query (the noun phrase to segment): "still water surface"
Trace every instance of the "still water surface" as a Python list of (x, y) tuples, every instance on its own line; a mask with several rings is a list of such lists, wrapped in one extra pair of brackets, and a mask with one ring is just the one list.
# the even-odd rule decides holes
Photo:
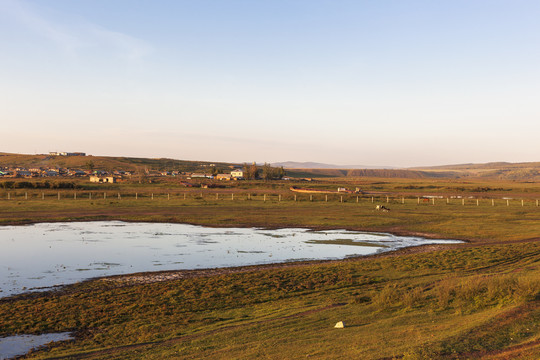
[(369, 233), (341, 230), (315, 231), (291, 228), (273, 230), (252, 228), (213, 228), (181, 224), (155, 223), (128, 223), (116, 221), (99, 222), (45, 223), (22, 226), (0, 226), (0, 298), (27, 291), (42, 290), (95, 277), (150, 271), (227, 267), (315, 259), (335, 259), (372, 254), (410, 246), (458, 241), (425, 239), (418, 237), (403, 237), (387, 234)]
[(0, 338), (0, 360), (8, 359), (28, 353), (30, 350), (38, 348), (48, 343), (62, 341), (72, 339), (71, 333), (65, 332), (63, 333), (56, 333), (37, 335), (20, 335)]

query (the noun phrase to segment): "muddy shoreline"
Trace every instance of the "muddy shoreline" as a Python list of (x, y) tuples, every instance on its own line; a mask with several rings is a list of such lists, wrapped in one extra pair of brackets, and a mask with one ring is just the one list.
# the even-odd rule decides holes
[(44, 291), (31, 291), (0, 298), (0, 303), (5, 302), (13, 302), (25, 299), (32, 299), (66, 295), (76, 293), (87, 284), (96, 283), (100, 286), (112, 290), (128, 287), (161, 282), (174, 281), (184, 279), (218, 276), (232, 274), (305, 267), (316, 265), (333, 264), (362, 261), (368, 261), (374, 259), (388, 258), (453, 249), (458, 248), (466, 243), (454, 244), (430, 244), (408, 247), (386, 252), (369, 255), (361, 255), (342, 259), (324, 260), (311, 260), (273, 263), (232, 267), (207, 268), (203, 269), (150, 271), (90, 278), (76, 283), (56, 286)]
[[(454, 249), (490, 245), (535, 241), (539, 241), (539, 238), (511, 241), (487, 241), (480, 243), (466, 239), (459, 239), (462, 243), (454, 244), (430, 244), (408, 247), (381, 253), (351, 257), (343, 259), (325, 260), (308, 260), (244, 266), (185, 270), (174, 270), (139, 272), (91, 278), (82, 281), (76, 284), (65, 285), (45, 291), (37, 291), (17, 294), (0, 299), (0, 302), (14, 301), (26, 298), (38, 298), (76, 292), (79, 286), (96, 281), (114, 289), (122, 287), (200, 277), (207, 277), (238, 273), (253, 272), (275, 269), (283, 269), (295, 267), (304, 267), (314, 265), (362, 261), (368, 261), (374, 259), (387, 258)], [(335, 230), (340, 229), (352, 231), (360, 231), (378, 233), (382, 232), (400, 236), (407, 236), (422, 237), (428, 239), (448, 239), (438, 234), (434, 234), (408, 231), (395, 228), (389, 231), (382, 231), (359, 227), (347, 227), (311, 226), (303, 228), (314, 231)], [(278, 227), (261, 227), (250, 225), (235, 224), (224, 226), (220, 224), (211, 225), (176, 221), (146, 221), (128, 220), (120, 218), (107, 218), (106, 221), (121, 221), (129, 223), (143, 222), (148, 223), (175, 223), (193, 225), (204, 227), (236, 228), (257, 228), (270, 230), (286, 228), (288, 226)], [(43, 223), (78, 222), (82, 220), (76, 219), (69, 221), (63, 219), (51, 221), (35, 221), (12, 224), (13, 226)], [(94, 219), (86, 222), (102, 221), (105, 219)]]

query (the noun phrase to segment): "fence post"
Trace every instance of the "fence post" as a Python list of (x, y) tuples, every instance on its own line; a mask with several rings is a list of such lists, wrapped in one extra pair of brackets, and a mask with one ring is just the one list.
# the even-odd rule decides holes
[(479, 206), (479, 199), (476, 199), (477, 206)]
[(509, 206), (509, 200), (507, 198), (507, 206)]
[(60, 200), (60, 196), (61, 198), (60, 193), (60, 192), (58, 192), (58, 200)]
[(92, 194), (90, 191), (89, 196), (90, 201), (92, 198)]
[(432, 204), (435, 205), (435, 197), (433, 197), (432, 200)]
[(44, 200), (44, 193), (42, 191), (42, 200)]
[(311, 193), (310, 196), (310, 201), (313, 201), (313, 197)]
[(135, 193), (135, 198), (137, 201), (138, 197), (138, 193)]
[(279, 200), (277, 201), (281, 202), (281, 194), (279, 194)]
[(328, 202), (328, 196), (326, 193), (325, 198), (325, 202)]
[[(234, 193), (232, 193), (231, 196), (231, 200), (234, 200)], [(248, 195), (249, 197), (249, 194)]]
[(104, 191), (104, 199), (106, 199), (106, 193)]
[(417, 204), (420, 204), (420, 197), (417, 197)]
[(7, 197), (9, 201), (11, 199), (10, 194), (8, 191), (8, 197)]
[(297, 196), (295, 193), (294, 198), (295, 203), (297, 200)]
[(402, 204), (404, 204), (404, 197), (402, 195)]
[(521, 202), (522, 208), (524, 205), (524, 201), (522, 198)]
[(359, 200), (359, 196), (356, 196), (356, 201), (358, 204)]
[(25, 192), (25, 200), (29, 199), (28, 198), (27, 192)]
[(266, 194), (264, 194), (263, 197), (263, 202), (266, 202)]
[(186, 200), (186, 193), (184, 193), (184, 200)]
[(154, 195), (152, 192), (151, 194), (151, 198), (153, 201), (154, 197)]
[(77, 194), (78, 193), (74, 192), (74, 197), (75, 201), (77, 198)]
[(449, 198), (447, 196), (447, 198), (446, 201), (447, 199), (446, 203), (449, 204)]
[(342, 204), (343, 200), (343, 196), (340, 196), (340, 201)]
[(536, 203), (537, 208), (539, 205), (539, 201), (537, 198)]
[(167, 196), (168, 200), (170, 200), (170, 193), (168, 193)]
[(389, 198), (390, 197), (386, 196), (386, 202), (389, 203)]
[(374, 203), (374, 197), (372, 195), (371, 202)]
[(494, 199), (492, 199), (492, 206), (494, 206)]
[(463, 207), (465, 204), (465, 200), (466, 199), (462, 198), (462, 203)]
[(220, 194), (216, 193), (216, 200), (219, 200), (219, 195)]
[(118, 195), (118, 199), (121, 199), (121, 196), (119, 192)]

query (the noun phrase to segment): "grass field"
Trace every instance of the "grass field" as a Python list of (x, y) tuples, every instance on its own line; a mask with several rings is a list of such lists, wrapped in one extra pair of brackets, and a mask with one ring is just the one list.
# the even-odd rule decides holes
[[(122, 277), (76, 284), (58, 292), (0, 299), (0, 335), (65, 331), (75, 331), (77, 340), (54, 345), (49, 349), (31, 354), (28, 358), (151, 359), (175, 358), (246, 359), (350, 358), (369, 359), (540, 359), (540, 209), (534, 201), (540, 194), (536, 183), (482, 182), (458, 185), (466, 190), (449, 190), (453, 183), (371, 179), (362, 185), (368, 190), (385, 192), (372, 197), (349, 195), (341, 202), (340, 195), (332, 196), (327, 203), (321, 194), (309, 202), (309, 195), (298, 195), (296, 202), (285, 185), (256, 184), (247, 190), (238, 184), (234, 189), (190, 190), (184, 200), (182, 191), (162, 184), (108, 189), (107, 198), (98, 190), (90, 200), (82, 193), (74, 200), (72, 191), (48, 192), (44, 200), (37, 191), (25, 200), (23, 189), (1, 195), (0, 221), (5, 225), (42, 221), (103, 220), (182, 222), (213, 226), (233, 226), (345, 228), (468, 240), (460, 245), (434, 246), (382, 256), (327, 262), (242, 268), (213, 273), (201, 271), (181, 279), (152, 283), (152, 274), (147, 274), (149, 282), (130, 282)], [(417, 197), (426, 191), (441, 194), (444, 199), (418, 203)], [(373, 206), (378, 203), (389, 206), (390, 212), (377, 212)], [(445, 199), (457, 193), (468, 195), (464, 206), (461, 199)], [(332, 328), (337, 321), (345, 321), (345, 329)], [(492, 196), (467, 198), (470, 194), (487, 193)], [(334, 188), (335, 182), (314, 184)], [(497, 190), (478, 191), (482, 186)], [(513, 198), (508, 206), (503, 197)]]
[[(452, 199), (447, 204), (446, 199), (418, 203), (417, 198), (407, 198), (403, 204), (401, 198), (393, 198), (388, 204), (385, 196), (379, 197), (372, 203), (370, 197), (361, 197), (356, 203), (356, 196), (347, 196), (342, 203), (339, 196), (333, 196), (327, 203), (322, 195), (317, 195), (312, 202), (306, 194), (298, 195), (296, 202), (292, 194), (284, 195), (279, 202), (279, 195), (250, 194), (240, 193), (233, 199), (231, 194), (223, 195), (207, 194), (191, 193), (186, 199), (178, 194), (168, 198), (166, 194), (155, 194), (153, 198), (148, 194), (128, 197), (123, 194), (119, 199), (116, 193), (110, 193), (104, 198), (103, 193), (95, 194), (92, 199), (79, 197), (75, 200), (72, 193), (61, 193), (59, 201), (55, 194), (42, 200), (39, 196), (25, 201), (21, 196), (19, 200), (1, 201), (0, 224), (16, 224), (49, 221), (123, 220), (131, 221), (179, 222), (212, 226), (301, 227), (318, 228), (344, 228), (360, 230), (383, 231), (401, 234), (412, 234), (421, 233), (432, 237), (465, 239), (475, 242), (487, 242), (536, 238), (540, 233), (540, 208), (533, 199), (525, 202), (514, 200), (507, 206), (506, 200), (497, 200), (494, 207), (491, 201), (484, 199), (477, 204), (476, 200)], [(382, 204), (390, 208), (389, 212), (375, 211), (375, 204)]]

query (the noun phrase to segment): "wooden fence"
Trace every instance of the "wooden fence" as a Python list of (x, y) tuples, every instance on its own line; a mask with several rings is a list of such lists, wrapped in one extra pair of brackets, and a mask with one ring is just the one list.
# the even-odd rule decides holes
[(278, 202), (286, 201), (293, 202), (329, 202), (352, 203), (395, 204), (439, 205), (486, 206), (531, 206), (540, 207), (539, 199), (493, 198), (485, 198), (454, 196), (444, 197), (437, 196), (427, 197), (386, 195), (324, 194), (303, 194), (287, 193), (283, 194), (252, 192), (238, 193), (196, 192), (152, 193), (92, 191), (29, 192), (15, 191), (0, 193), (0, 201), (57, 200), (148, 200), (182, 200), (247, 201)]

